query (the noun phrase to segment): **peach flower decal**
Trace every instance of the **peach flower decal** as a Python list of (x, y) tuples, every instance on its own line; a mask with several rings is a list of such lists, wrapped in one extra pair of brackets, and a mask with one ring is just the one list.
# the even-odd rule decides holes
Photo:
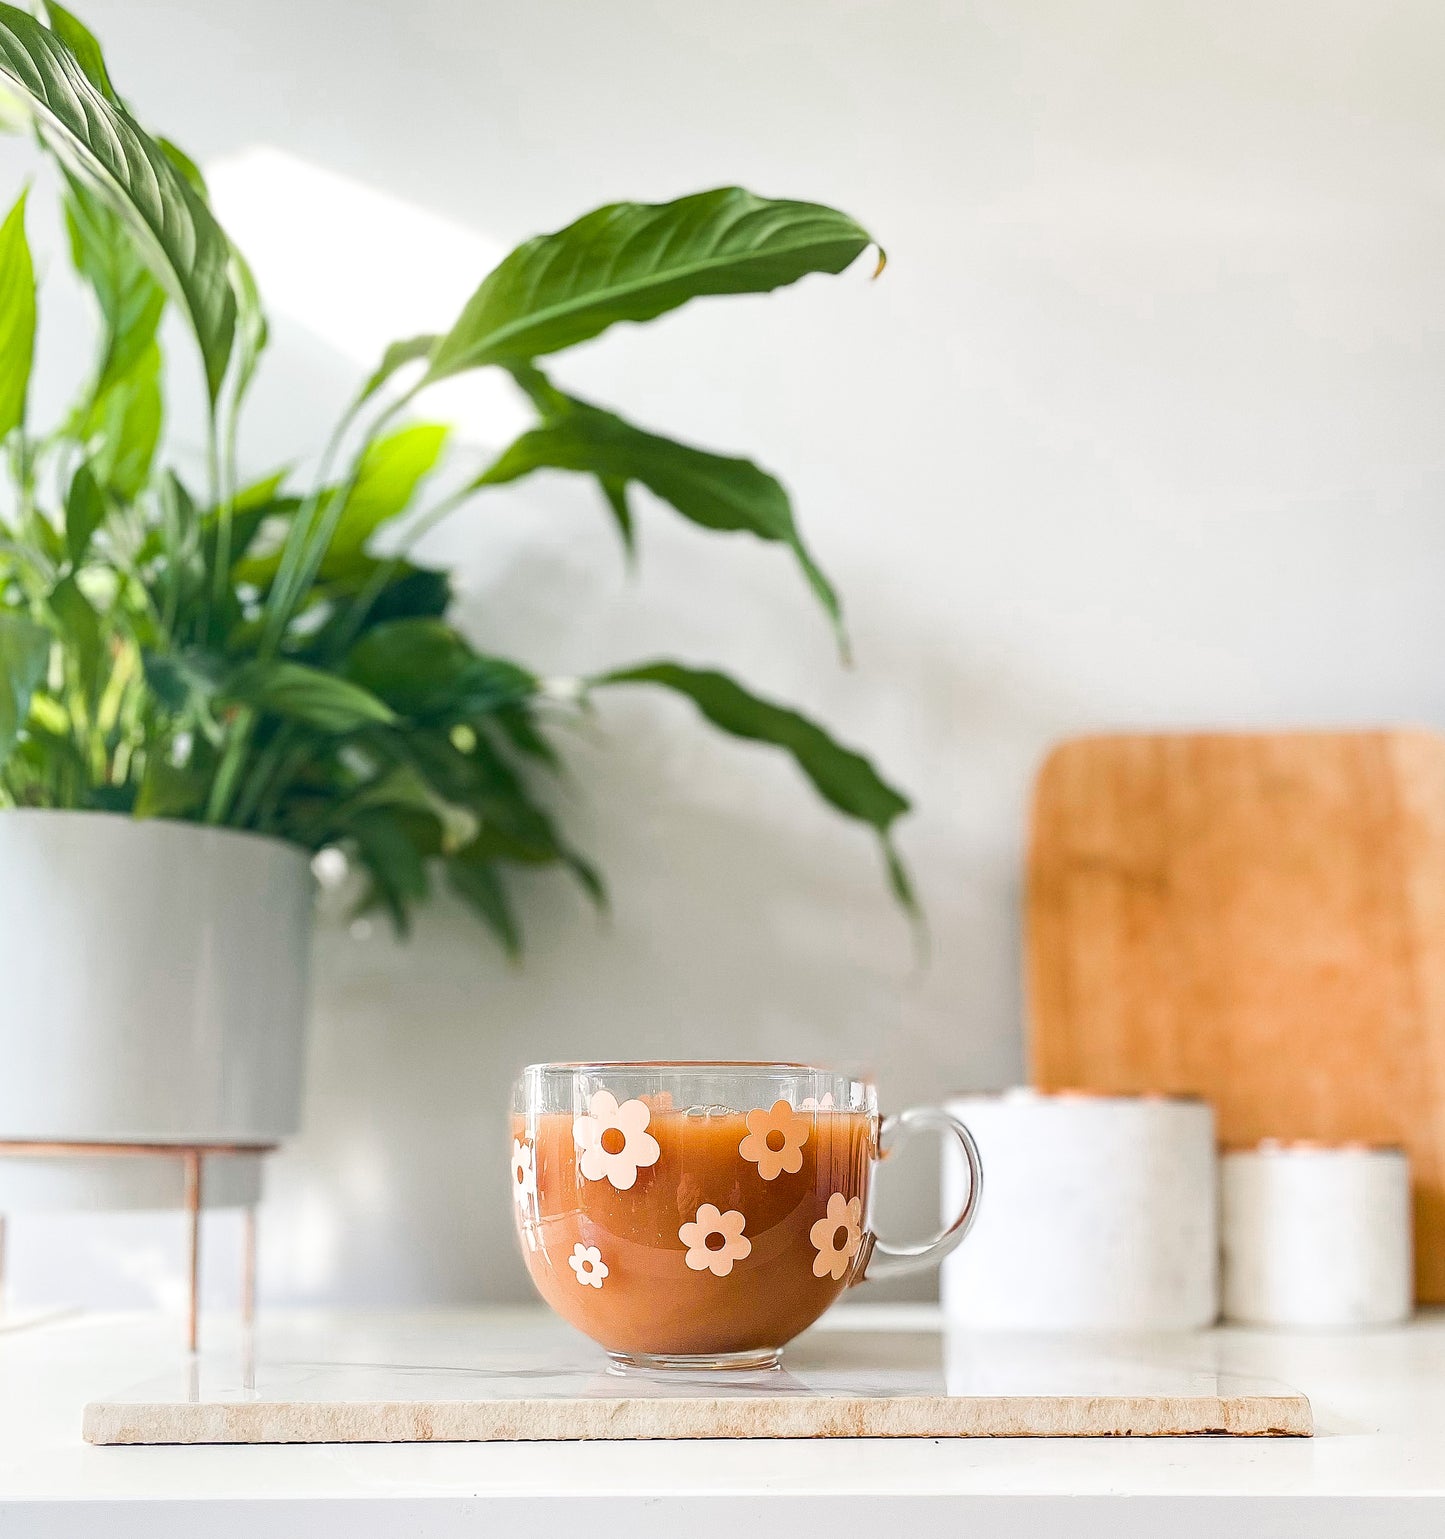
[(660, 1157), (659, 1144), (646, 1130), (652, 1113), (643, 1101), (634, 1098), (619, 1105), (610, 1091), (599, 1090), (590, 1097), (588, 1113), (574, 1120), (574, 1141), (580, 1153), (580, 1170), (585, 1179), (594, 1181), (606, 1178), (616, 1190), (628, 1190), (636, 1183), (638, 1168), (653, 1166)]
[(747, 1112), (745, 1120), (748, 1132), (739, 1144), (739, 1154), (744, 1159), (757, 1164), (760, 1178), (770, 1182), (783, 1172), (796, 1173), (802, 1168), (802, 1148), (808, 1136), (809, 1120), (795, 1112), (787, 1100), (779, 1099), (769, 1111), (760, 1109)]
[(575, 1244), (573, 1253), (567, 1262), (577, 1277), (577, 1281), (583, 1285), (601, 1289), (604, 1280), (609, 1274), (609, 1268), (601, 1259), (600, 1250), (595, 1247), (588, 1247), (579, 1242)]
[(736, 1261), (746, 1258), (751, 1252), (751, 1241), (744, 1236), (745, 1217), (735, 1209), (722, 1214), (714, 1204), (703, 1204), (698, 1208), (695, 1221), (683, 1224), (679, 1230), (679, 1237), (688, 1248), (685, 1258), (686, 1266), (695, 1271), (710, 1270), (715, 1276), (724, 1277), (730, 1273)]
[(824, 1093), (821, 1099), (812, 1096), (806, 1097), (800, 1102), (799, 1111), (830, 1111), (836, 1109), (833, 1093), (829, 1091)]
[(813, 1274), (820, 1278), (830, 1274), (835, 1281), (843, 1278), (860, 1248), (862, 1240), (861, 1213), (861, 1198), (845, 1199), (842, 1193), (835, 1192), (829, 1198), (826, 1215), (810, 1227), (810, 1238), (818, 1253), (813, 1262)]
[(537, 1187), (534, 1149), (531, 1145), (514, 1139), (512, 1153), (512, 1183), (514, 1199), (519, 1207), (525, 1211), (536, 1197)]

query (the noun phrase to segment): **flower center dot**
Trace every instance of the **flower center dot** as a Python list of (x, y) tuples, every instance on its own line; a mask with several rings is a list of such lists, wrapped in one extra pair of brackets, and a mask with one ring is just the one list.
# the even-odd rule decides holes
[(719, 1251), (726, 1247), (726, 1236), (717, 1230), (708, 1234), (704, 1242), (707, 1249), (714, 1251)]
[(610, 1155), (616, 1155), (622, 1152), (626, 1145), (626, 1136), (620, 1128), (609, 1127), (602, 1132), (600, 1143), (603, 1151)]
[(846, 1248), (850, 1237), (850, 1231), (847, 1225), (840, 1225), (833, 1231), (832, 1242), (832, 1248), (836, 1251), (840, 1251)]
[(765, 1141), (767, 1148), (774, 1153), (782, 1151), (786, 1145), (786, 1137), (781, 1131), (774, 1129), (767, 1134)]

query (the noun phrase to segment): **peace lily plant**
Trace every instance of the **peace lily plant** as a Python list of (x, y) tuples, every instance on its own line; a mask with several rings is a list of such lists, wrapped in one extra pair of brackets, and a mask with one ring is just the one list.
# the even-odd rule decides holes
[[(563, 866), (600, 902), (602, 881), (546, 811), (546, 777), (559, 766), (547, 723), (605, 689), (651, 685), (685, 696), (719, 730), (786, 750), (826, 802), (877, 831), (895, 894), (911, 902), (890, 832), (909, 804), (861, 755), (839, 745), (822, 727), (714, 670), (657, 659), (558, 685), (507, 658), (479, 653), (451, 622), (449, 577), (410, 556), (419, 535), (490, 488), (551, 468), (593, 477), (625, 543), (633, 542), (632, 491), (638, 485), (704, 529), (747, 532), (786, 548), (844, 644), (839, 599), (801, 539), (784, 486), (757, 464), (677, 443), (556, 388), (541, 362), (622, 322), (645, 322), (701, 296), (768, 292), (816, 272), (838, 274), (873, 244), (868, 232), (837, 210), (724, 188), (657, 205), (615, 203), (518, 247), (484, 278), (449, 332), (395, 342), (343, 414), (306, 486), (282, 471), (241, 484), (237, 463), (237, 423), (268, 338), (265, 314), (247, 263), (213, 216), (200, 172), (176, 145), (145, 130), (115, 88), (94, 35), (56, 3), (37, 16), (0, 3), (0, 81), (7, 123), (29, 133), (58, 170), (71, 257), (100, 311), (99, 348), (62, 420), (38, 424), (27, 409), (36, 334), (36, 287), (21, 195), (0, 228), (0, 428), (9, 480), (0, 520), (0, 806), (101, 811), (255, 831), (312, 851), (339, 847), (367, 873), (371, 896), (403, 929), (438, 868), (510, 952), (521, 943), (506, 876), (514, 866)], [(483, 367), (506, 371), (537, 420), (484, 471), (439, 495), (428, 488), (448, 440), (446, 427), (409, 418), (429, 385)], [(186, 481), (164, 454), (161, 319), (168, 305), (179, 311), (198, 349), (208, 420), (208, 473)]]

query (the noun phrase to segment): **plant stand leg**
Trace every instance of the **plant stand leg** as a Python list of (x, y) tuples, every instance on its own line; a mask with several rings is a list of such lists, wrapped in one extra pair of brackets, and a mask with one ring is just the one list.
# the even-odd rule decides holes
[(198, 1304), (200, 1261), (200, 1240), (202, 1156), (198, 1149), (185, 1150), (185, 1203), (187, 1211), (189, 1238), (188, 1271), (189, 1276), (187, 1330), (188, 1351), (196, 1353), (198, 1345)]
[(243, 1262), (241, 1314), (243, 1328), (248, 1331), (254, 1327), (257, 1284), (257, 1211), (253, 1205), (245, 1209), (243, 1217)]

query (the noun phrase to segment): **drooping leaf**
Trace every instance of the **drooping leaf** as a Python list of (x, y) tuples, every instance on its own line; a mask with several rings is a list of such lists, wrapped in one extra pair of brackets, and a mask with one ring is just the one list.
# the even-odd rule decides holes
[(394, 721), (394, 713), (384, 702), (355, 682), (288, 660), (260, 660), (244, 665), (227, 679), (218, 694), (218, 699), (243, 704), (283, 717), (298, 720), (327, 733), (342, 734)]
[(583, 342), (619, 322), (645, 322), (700, 296), (768, 292), (815, 272), (839, 273), (873, 242), (867, 232), (845, 215), (818, 204), (764, 199), (732, 186), (661, 204), (620, 203), (599, 208), (559, 232), (534, 238), (517, 248), (483, 281), (433, 355), (427, 378), (436, 380), (481, 365), (529, 360)]
[(789, 753), (820, 795), (843, 814), (874, 827), (883, 843), (891, 884), (904, 907), (914, 907), (906, 873), (891, 842), (891, 826), (911, 806), (904, 795), (886, 782), (866, 757), (837, 743), (823, 728), (796, 711), (759, 698), (722, 673), (661, 660), (610, 672), (591, 681), (595, 685), (648, 684), (663, 687), (690, 699), (711, 724), (730, 735), (779, 747)]
[(347, 832), (374, 885), (375, 894), (389, 911), (398, 935), (409, 934), (409, 911), (411, 904), (424, 900), (429, 892), (424, 855), (440, 848), (440, 832), (433, 821), (406, 809), (376, 807), (364, 811), (351, 820)]
[(0, 613), (0, 767), (4, 764), (15, 745), (18, 734), (28, 711), (32, 695), (44, 677), (48, 666), (51, 638), (46, 630), (23, 616), (12, 613)]
[(106, 507), (104, 496), (89, 465), (82, 463), (73, 476), (66, 496), (65, 511), (65, 534), (67, 548), (72, 566), (79, 566), (84, 560), (95, 532), (105, 517)]
[(452, 856), (444, 864), (449, 885), (482, 919), (500, 943), (508, 956), (515, 959), (520, 955), (522, 942), (521, 930), (502, 878), (495, 863), (480, 857), (478, 853), (469, 849)]
[(23, 423), (33, 357), (36, 320), (35, 282), (32, 261), (24, 226), (26, 196), (23, 192), (0, 227), (0, 439)]
[(73, 265), (90, 285), (100, 308), (104, 330), (92, 396), (98, 397), (133, 368), (155, 338), (166, 300), (165, 289), (158, 283), (140, 253), (127, 226), (101, 198), (72, 176), (65, 197), (65, 213)]
[[(749, 460), (718, 455), (641, 430), (618, 416), (573, 398), (561, 397), (566, 405), (515, 441), (475, 482), (476, 487), (513, 481), (543, 468), (591, 473), (606, 487), (639, 482), (691, 521), (714, 531), (743, 531), (791, 547), (817, 599), (842, 637), (840, 605), (835, 590), (810, 556), (797, 529), (787, 493), (778, 480)], [(630, 521), (623, 521), (624, 532), (630, 532)]]
[(69, 171), (99, 193), (132, 230), (152, 269), (184, 309), (200, 347), (211, 401), (216, 401), (225, 374), (235, 327), (236, 305), (229, 278), (229, 243), (202, 199), (176, 169), (164, 151), (113, 97), (96, 85), (72, 49), (58, 35), (12, 5), (0, 4), (0, 73), (31, 102), (42, 140)]

